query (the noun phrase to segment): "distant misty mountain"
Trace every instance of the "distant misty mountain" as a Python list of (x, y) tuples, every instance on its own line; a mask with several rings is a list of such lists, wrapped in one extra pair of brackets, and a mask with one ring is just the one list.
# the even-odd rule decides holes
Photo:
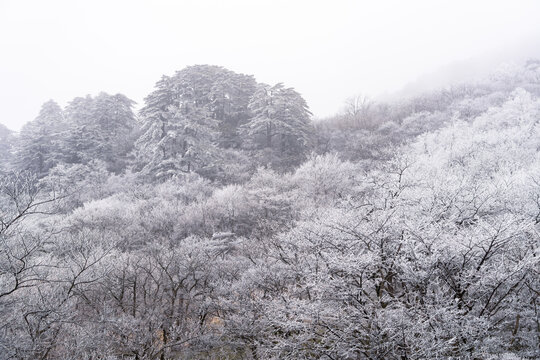
[(500, 69), (511, 67), (516, 68), (529, 59), (534, 58), (540, 58), (540, 40), (536, 39), (526, 39), (519, 43), (515, 44), (513, 47), (486, 53), (481, 56), (454, 61), (443, 66), (434, 71), (427, 72), (404, 86), (401, 90), (383, 95), (379, 99), (385, 101), (389, 101), (417, 96), (421, 94), (445, 87), (463, 83), (473, 83), (478, 81), (482, 81), (487, 77)]

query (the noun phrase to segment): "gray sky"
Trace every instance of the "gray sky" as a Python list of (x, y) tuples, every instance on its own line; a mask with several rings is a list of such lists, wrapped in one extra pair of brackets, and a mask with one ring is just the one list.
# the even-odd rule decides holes
[(489, 57), (489, 53), (507, 54), (540, 39), (540, 1), (458, 1), (359, 1), (234, 0), (214, 1), (198, 0), (156, 1), (74, 0), (56, 1), (0, 0), (0, 122), (15, 130), (36, 116), (42, 103), (52, 98), (63, 106), (74, 97), (100, 92), (123, 93), (140, 104), (162, 74), (170, 75), (188, 65), (199, 64), (220, 65), (234, 71), (255, 75), (258, 81), (269, 83), (283, 82), (302, 93), (316, 116), (326, 116), (338, 111), (347, 97), (359, 93), (375, 95), (398, 90), (407, 84), (448, 64), (479, 57)]

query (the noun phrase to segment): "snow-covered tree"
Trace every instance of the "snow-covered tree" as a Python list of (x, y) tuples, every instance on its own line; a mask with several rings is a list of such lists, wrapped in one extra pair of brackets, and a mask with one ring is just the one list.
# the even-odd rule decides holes
[(43, 105), (37, 118), (23, 126), (20, 135), (17, 140), (16, 151), (16, 168), (23, 170), (28, 170), (42, 176), (46, 174), (48, 170), (63, 160), (65, 155), (62, 151), (61, 144), (66, 125), (63, 111), (56, 102), (50, 100)]
[(126, 157), (131, 148), (131, 135), (136, 126), (135, 119), (132, 109), (134, 102), (121, 94), (112, 95), (101, 93), (94, 98), (90, 96), (75, 98), (65, 109), (68, 125), (66, 136), (64, 140), (64, 150), (68, 156), (68, 163), (74, 163), (85, 164), (93, 160), (102, 160), (109, 164), (110, 170), (119, 171), (125, 166)]
[(247, 117), (247, 103), (255, 84), (252, 77), (234, 73), (218, 66), (199, 65), (188, 67), (178, 72), (172, 77), (163, 77), (156, 85), (156, 90), (145, 99), (146, 106), (140, 111), (143, 123), (140, 136), (137, 142), (138, 166), (146, 173), (158, 178), (166, 178), (183, 173), (195, 172), (205, 172), (219, 157), (218, 145), (231, 146), (238, 142), (236, 135), (236, 125)]
[(14, 142), (15, 142), (14, 134), (12, 131), (2, 124), (0, 124), (0, 174), (6, 171), (10, 166), (12, 161), (13, 151)]
[(252, 97), (248, 106), (253, 115), (246, 124), (242, 125), (242, 133), (248, 147), (254, 147), (256, 150), (270, 152), (270, 162), (280, 162), (287, 166), (287, 164), (295, 164), (304, 159), (311, 146), (313, 130), (310, 118), (311, 114), (305, 101), (298, 92), (291, 88), (287, 88), (280, 83), (273, 86), (265, 85), (260, 85)]

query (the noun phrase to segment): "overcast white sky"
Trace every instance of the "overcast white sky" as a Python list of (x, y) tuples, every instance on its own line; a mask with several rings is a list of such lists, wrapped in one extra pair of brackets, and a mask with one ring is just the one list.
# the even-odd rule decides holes
[(163, 73), (169, 75), (190, 64), (218, 64), (234, 71), (255, 75), (258, 81), (269, 83), (283, 82), (302, 93), (316, 116), (324, 116), (337, 112), (346, 98), (360, 92), (374, 95), (397, 90), (423, 74), (430, 73), (449, 63), (484, 56), (492, 51), (511, 52), (527, 38), (527, 44), (540, 39), (540, 1), (435, 1), (356, 1), (236, 0), (118, 1), (0, 0), (0, 122), (15, 130), (36, 116), (42, 103), (51, 98), (64, 105), (74, 97), (104, 91), (112, 94), (120, 92), (140, 103)]

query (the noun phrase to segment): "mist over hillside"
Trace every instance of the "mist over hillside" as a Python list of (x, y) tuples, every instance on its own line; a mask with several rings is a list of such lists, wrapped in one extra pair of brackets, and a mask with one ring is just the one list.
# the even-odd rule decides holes
[(371, 94), (376, 98), (382, 101), (398, 100), (404, 98), (417, 96), (423, 93), (437, 90), (443, 88), (458, 85), (462, 83), (473, 83), (483, 81), (492, 74), (498, 71), (504, 71), (505, 68), (518, 68), (528, 60), (540, 58), (540, 40), (536, 37), (525, 37), (504, 47), (489, 51), (477, 56), (466, 58), (448, 63), (430, 72), (424, 73), (415, 79), (411, 79), (401, 90), (390, 92), (386, 92), (381, 95)]
[(248, 0), (138, 1), (1, 0), (0, 5), (0, 227), (0, 360), (417, 360), (540, 360), (540, 1), (399, 0), (318, 2), (305, 0), (256, 2)]
[(160, 79), (137, 114), (133, 102), (123, 94), (76, 97), (64, 109), (52, 100), (45, 103), (36, 119), (26, 124), (18, 135), (0, 127), (0, 241), (0, 359), (321, 359), (397, 359), (412, 358), (530, 359), (539, 357), (540, 238), (538, 232), (540, 213), (540, 60), (529, 60), (517, 66), (500, 69), (479, 81), (451, 85), (416, 96), (385, 102), (362, 97), (351, 97), (343, 111), (330, 118), (313, 122), (307, 103), (298, 92), (284, 84), (264, 85), (250, 75), (240, 74), (215, 65), (192, 65)]

